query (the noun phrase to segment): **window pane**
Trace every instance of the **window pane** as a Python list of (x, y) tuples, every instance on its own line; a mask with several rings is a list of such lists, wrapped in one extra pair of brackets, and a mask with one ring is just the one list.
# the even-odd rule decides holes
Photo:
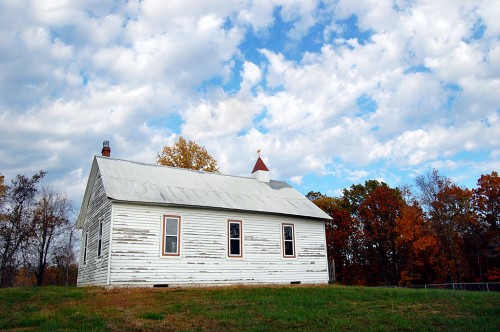
[(231, 239), (230, 242), (230, 253), (231, 255), (235, 255), (239, 256), (240, 254), (240, 240), (238, 239)]
[(168, 253), (177, 253), (177, 236), (166, 236), (165, 247), (165, 252)]
[(230, 238), (239, 238), (240, 236), (240, 224), (238, 223), (230, 223)]
[(285, 241), (285, 256), (292, 256), (294, 255), (293, 248), (293, 241)]
[(293, 234), (292, 229), (294, 229), (290, 226), (284, 226), (284, 239), (287, 240), (293, 240)]
[(88, 238), (88, 231), (85, 235), (85, 240), (84, 255), (84, 263), (86, 262), (87, 254)]
[(173, 218), (167, 218), (166, 227), (165, 233), (168, 235), (177, 235), (178, 231), (178, 220)]

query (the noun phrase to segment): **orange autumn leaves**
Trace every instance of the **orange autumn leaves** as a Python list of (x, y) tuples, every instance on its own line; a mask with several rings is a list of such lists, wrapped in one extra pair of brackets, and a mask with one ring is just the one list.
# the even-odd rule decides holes
[(165, 146), (160, 154), (157, 155), (157, 163), (161, 165), (175, 167), (219, 173), (219, 168), (217, 165), (217, 161), (206, 151), (205, 147), (201, 147), (193, 141), (186, 141), (181, 135), (177, 141), (171, 146)]
[(334, 219), (326, 223), (328, 258), (335, 261), (337, 280), (347, 284), (372, 285), (401, 285), (446, 282), (463, 282), (495, 280), (499, 273), (499, 218), (500, 184), (497, 172), (481, 176), (478, 182), (478, 187), (472, 190), (460, 187), (447, 178), (440, 175), (436, 170), (417, 179), (417, 188), (412, 192), (407, 188), (390, 188), (387, 184), (373, 180), (344, 189), (342, 197), (335, 198), (312, 192), (308, 194), (309, 198)]

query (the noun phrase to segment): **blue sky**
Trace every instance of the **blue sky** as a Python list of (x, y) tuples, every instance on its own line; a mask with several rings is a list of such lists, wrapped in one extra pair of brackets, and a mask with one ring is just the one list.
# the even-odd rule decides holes
[(44, 1), (0, 0), (0, 173), (10, 179), (19, 173), (28, 175), (42, 169), (48, 172), (46, 183), (68, 194), (78, 208), (84, 191), (93, 156), (100, 153), (103, 140), (110, 140), (112, 157), (151, 163), (164, 145), (170, 145), (181, 135), (206, 147), (225, 174), (249, 175), (260, 149), (273, 178), (287, 181), (305, 194), (311, 190), (337, 196), (345, 187), (371, 179), (383, 180), (392, 186), (412, 184), (414, 177), (435, 168), (461, 185), (473, 188), (480, 175), (500, 170), (500, 7), (496, 1), (356, 1), (273, 0), (221, 1)]

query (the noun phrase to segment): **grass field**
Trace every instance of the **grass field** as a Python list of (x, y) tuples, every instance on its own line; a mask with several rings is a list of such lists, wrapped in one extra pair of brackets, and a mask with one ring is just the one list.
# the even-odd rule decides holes
[(97, 288), (64, 288), (60, 287), (0, 289), (0, 330), (28, 330), (47, 331), (64, 330), (97, 331), (101, 330), (130, 331), (166, 330), (283, 331), (289, 330), (324, 331), (500, 331), (500, 293), (468, 292), (460, 291), (370, 288), (334, 286), (288, 286), (284, 287), (244, 287), (169, 289), (118, 289), (108, 290)]

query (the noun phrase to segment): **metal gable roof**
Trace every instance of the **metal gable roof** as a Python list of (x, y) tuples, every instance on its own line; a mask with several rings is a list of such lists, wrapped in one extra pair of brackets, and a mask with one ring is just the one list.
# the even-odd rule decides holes
[[(94, 181), (98, 172), (101, 176), (107, 196), (113, 200), (153, 204), (165, 204), (170, 205), (228, 209), (309, 217), (320, 219), (330, 219), (330, 217), (296, 190), (285, 182), (272, 180), (268, 183), (260, 182), (253, 178), (232, 176), (157, 165), (146, 164), (104, 157), (95, 156), (93, 169), (97, 166), (99, 172), (92, 170), (89, 179), (89, 183)], [(87, 200), (83, 199), (82, 210), (86, 208)]]

